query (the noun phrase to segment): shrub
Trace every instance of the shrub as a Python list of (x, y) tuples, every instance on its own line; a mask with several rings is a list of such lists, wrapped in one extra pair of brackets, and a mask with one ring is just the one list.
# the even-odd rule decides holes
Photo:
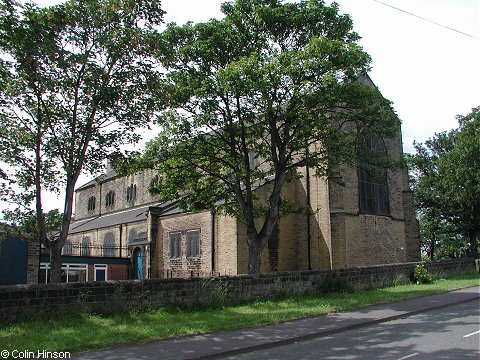
[(428, 284), (433, 282), (433, 278), (431, 274), (428, 271), (423, 264), (416, 264), (414, 268), (412, 276), (412, 281), (417, 284)]

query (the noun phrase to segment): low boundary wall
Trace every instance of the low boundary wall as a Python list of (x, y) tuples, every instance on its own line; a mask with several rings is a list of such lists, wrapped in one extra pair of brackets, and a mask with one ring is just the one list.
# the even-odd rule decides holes
[[(335, 276), (345, 279), (357, 289), (387, 286), (392, 284), (401, 277), (410, 277), (416, 263), (406, 263), (330, 270), (296, 271), (255, 275), (182, 279), (178, 278), (168, 279), (155, 279), (139, 281), (117, 281), (78, 283), (19, 285), (9, 286), (0, 286), (0, 322), (15, 320), (19, 318), (31, 318), (43, 315), (83, 311), (99, 312), (139, 307), (158, 306), (188, 306), (197, 304), (212, 305), (239, 303), (254, 299), (317, 293), (322, 292), (328, 279)], [(423, 263), (431, 274), (445, 276), (456, 272), (475, 271), (475, 260), (471, 258), (448, 260)]]

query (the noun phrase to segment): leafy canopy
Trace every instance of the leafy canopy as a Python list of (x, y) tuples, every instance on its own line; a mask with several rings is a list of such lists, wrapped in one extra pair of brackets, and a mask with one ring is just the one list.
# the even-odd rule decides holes
[(424, 237), (423, 241), (433, 246), (438, 245), (440, 252), (443, 248), (450, 249), (447, 255), (452, 255), (468, 244), (471, 255), (476, 255), (478, 239), (480, 232), (480, 108), (476, 107), (466, 116), (458, 116), (459, 128), (450, 131), (437, 134), (423, 144), (415, 143), (416, 153), (408, 158), (411, 172), (411, 180), (414, 190), (415, 203), (420, 214)]
[[(303, 1), (296, 3), (243, 0), (221, 6), (226, 19), (193, 25), (178, 26), (171, 24), (158, 40), (158, 54), (167, 70), (167, 80), (161, 99), (166, 108), (157, 121), (163, 128), (158, 138), (149, 144), (143, 162), (144, 166), (158, 167), (164, 179), (156, 190), (168, 198), (178, 198), (186, 188), (195, 195), (184, 199), (190, 208), (202, 208), (220, 204), (234, 214), (239, 205), (237, 200), (251, 201), (249, 192), (259, 184), (278, 182), (283, 174), (290, 181), (298, 177), (297, 169), (307, 165), (315, 167), (320, 175), (328, 174), (327, 165), (354, 161), (356, 140), (350, 133), (351, 128), (372, 132), (391, 133), (397, 130), (397, 124), (388, 103), (376, 90), (356, 80), (368, 71), (369, 57), (356, 43), (359, 36), (351, 30), (352, 22), (348, 15), (339, 15), (337, 5), (325, 6), (323, 1)], [(307, 159), (306, 148), (310, 150)]]
[[(329, 175), (337, 163), (356, 163), (356, 132), (375, 132), (383, 135), (394, 134), (398, 129), (398, 123), (387, 101), (365, 79), (358, 81), (369, 69), (370, 58), (356, 42), (360, 38), (353, 30), (350, 16), (340, 15), (337, 4), (327, 6), (321, 0), (307, 0), (291, 3), (275, 0), (238, 0), (222, 4), (225, 19), (180, 26), (171, 23), (157, 39), (157, 56), (166, 69), (165, 80), (159, 101), (165, 106), (157, 120), (162, 129), (158, 137), (149, 143), (143, 156), (137, 156), (135, 171), (139, 167), (158, 168), (161, 180), (155, 190), (166, 199), (180, 199), (183, 207), (193, 210), (214, 208), (236, 216), (246, 224), (248, 244), (260, 251), (278, 223), (280, 210), (293, 207), (280, 197), (284, 184), (300, 177), (299, 169), (308, 166), (316, 169), (317, 175)], [(255, 223), (256, 217), (264, 220)], [(188, 191), (190, 196), (182, 197)]]
[(158, 1), (106, 1), (72, 1), (53, 7), (39, 8), (32, 4), (21, 5), (12, 1), (3, 1), (1, 8), (1, 48), (4, 54), (1, 61), (0, 138), (2, 160), (15, 168), (15, 178), (22, 191), (23, 202), (31, 202), (35, 195), (34, 186), (36, 166), (40, 165), (40, 176), (44, 189), (57, 192), (74, 179), (79, 171), (84, 168), (94, 171), (101, 165), (107, 154), (118, 150), (121, 144), (138, 141), (136, 129), (147, 124), (154, 109), (151, 93), (158, 76), (153, 70), (154, 66), (151, 57), (151, 38), (155, 32), (154, 27), (160, 23), (163, 13), (158, 7)]
[[(22, 5), (12, 0), (3, 0), (0, 4), (0, 49), (2, 53), (0, 71), (0, 159), (9, 166), (2, 167), (1, 199), (16, 203), (27, 211), (26, 217), (31, 215), (30, 204), (35, 203), (35, 216), (38, 222), (40, 240), (58, 255), (66, 239), (71, 218), (74, 188), (81, 170), (98, 171), (107, 155), (118, 152), (122, 144), (138, 141), (135, 130), (148, 124), (156, 108), (153, 96), (160, 78), (152, 53), (152, 44), (163, 15), (159, 1), (109, 0), (93, 0), (71, 1), (56, 6), (40, 8), (32, 3)], [(66, 195), (60, 237), (55, 241), (47, 241), (41, 194), (44, 189)]]

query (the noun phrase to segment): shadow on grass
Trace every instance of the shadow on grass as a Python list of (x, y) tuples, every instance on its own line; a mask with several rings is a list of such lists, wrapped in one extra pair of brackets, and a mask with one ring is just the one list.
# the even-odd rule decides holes
[(43, 349), (50, 351), (74, 351), (142, 341), (189, 334), (194, 334), (282, 322), (305, 317), (331, 313), (366, 305), (389, 302), (401, 299), (447, 291), (457, 288), (478, 284), (478, 274), (459, 280), (440, 280), (428, 285), (405, 285), (394, 287), (361, 291), (353, 293), (334, 293), (283, 298), (275, 300), (257, 300), (246, 304), (222, 307), (209, 307), (185, 309), (164, 308), (129, 309), (122, 312), (111, 312), (100, 314), (77, 313), (63, 316), (40, 317), (34, 321), (21, 321), (3, 326), (0, 330), (0, 348), (9, 350), (18, 349), (32, 350)]

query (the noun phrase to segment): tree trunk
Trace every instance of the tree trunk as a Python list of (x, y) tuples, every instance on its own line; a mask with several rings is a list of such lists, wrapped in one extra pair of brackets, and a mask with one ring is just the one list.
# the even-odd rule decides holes
[(264, 247), (262, 242), (256, 231), (247, 231), (247, 241), (249, 253), (248, 256), (248, 274), (260, 274), (261, 265), (262, 253)]
[(260, 273), (261, 263), (262, 251), (259, 247), (254, 245), (252, 246), (249, 245), (248, 267), (248, 274), (258, 274)]
[(78, 175), (72, 180), (67, 182), (65, 200), (65, 204), (62, 222), (61, 229), (60, 233), (58, 237), (55, 241), (51, 243), (50, 250), (50, 261), (51, 265), (50, 274), (50, 283), (57, 283), (61, 282), (61, 269), (62, 265), (61, 254), (63, 247), (67, 239), (73, 210), (74, 188)]
[(477, 258), (478, 256), (478, 244), (477, 240), (479, 233), (478, 235), (478, 231), (471, 230), (469, 236), (469, 241), (470, 245), (469, 250), (469, 256), (472, 257)]
[(431, 260), (434, 260), (435, 243), (435, 238), (430, 240), (429, 252), (430, 252), (429, 256)]
[(59, 244), (56, 243), (51, 245), (50, 250), (50, 282), (53, 283), (60, 283), (62, 279), (61, 278), (61, 271), (62, 265), (61, 252), (62, 248), (57, 245)]

